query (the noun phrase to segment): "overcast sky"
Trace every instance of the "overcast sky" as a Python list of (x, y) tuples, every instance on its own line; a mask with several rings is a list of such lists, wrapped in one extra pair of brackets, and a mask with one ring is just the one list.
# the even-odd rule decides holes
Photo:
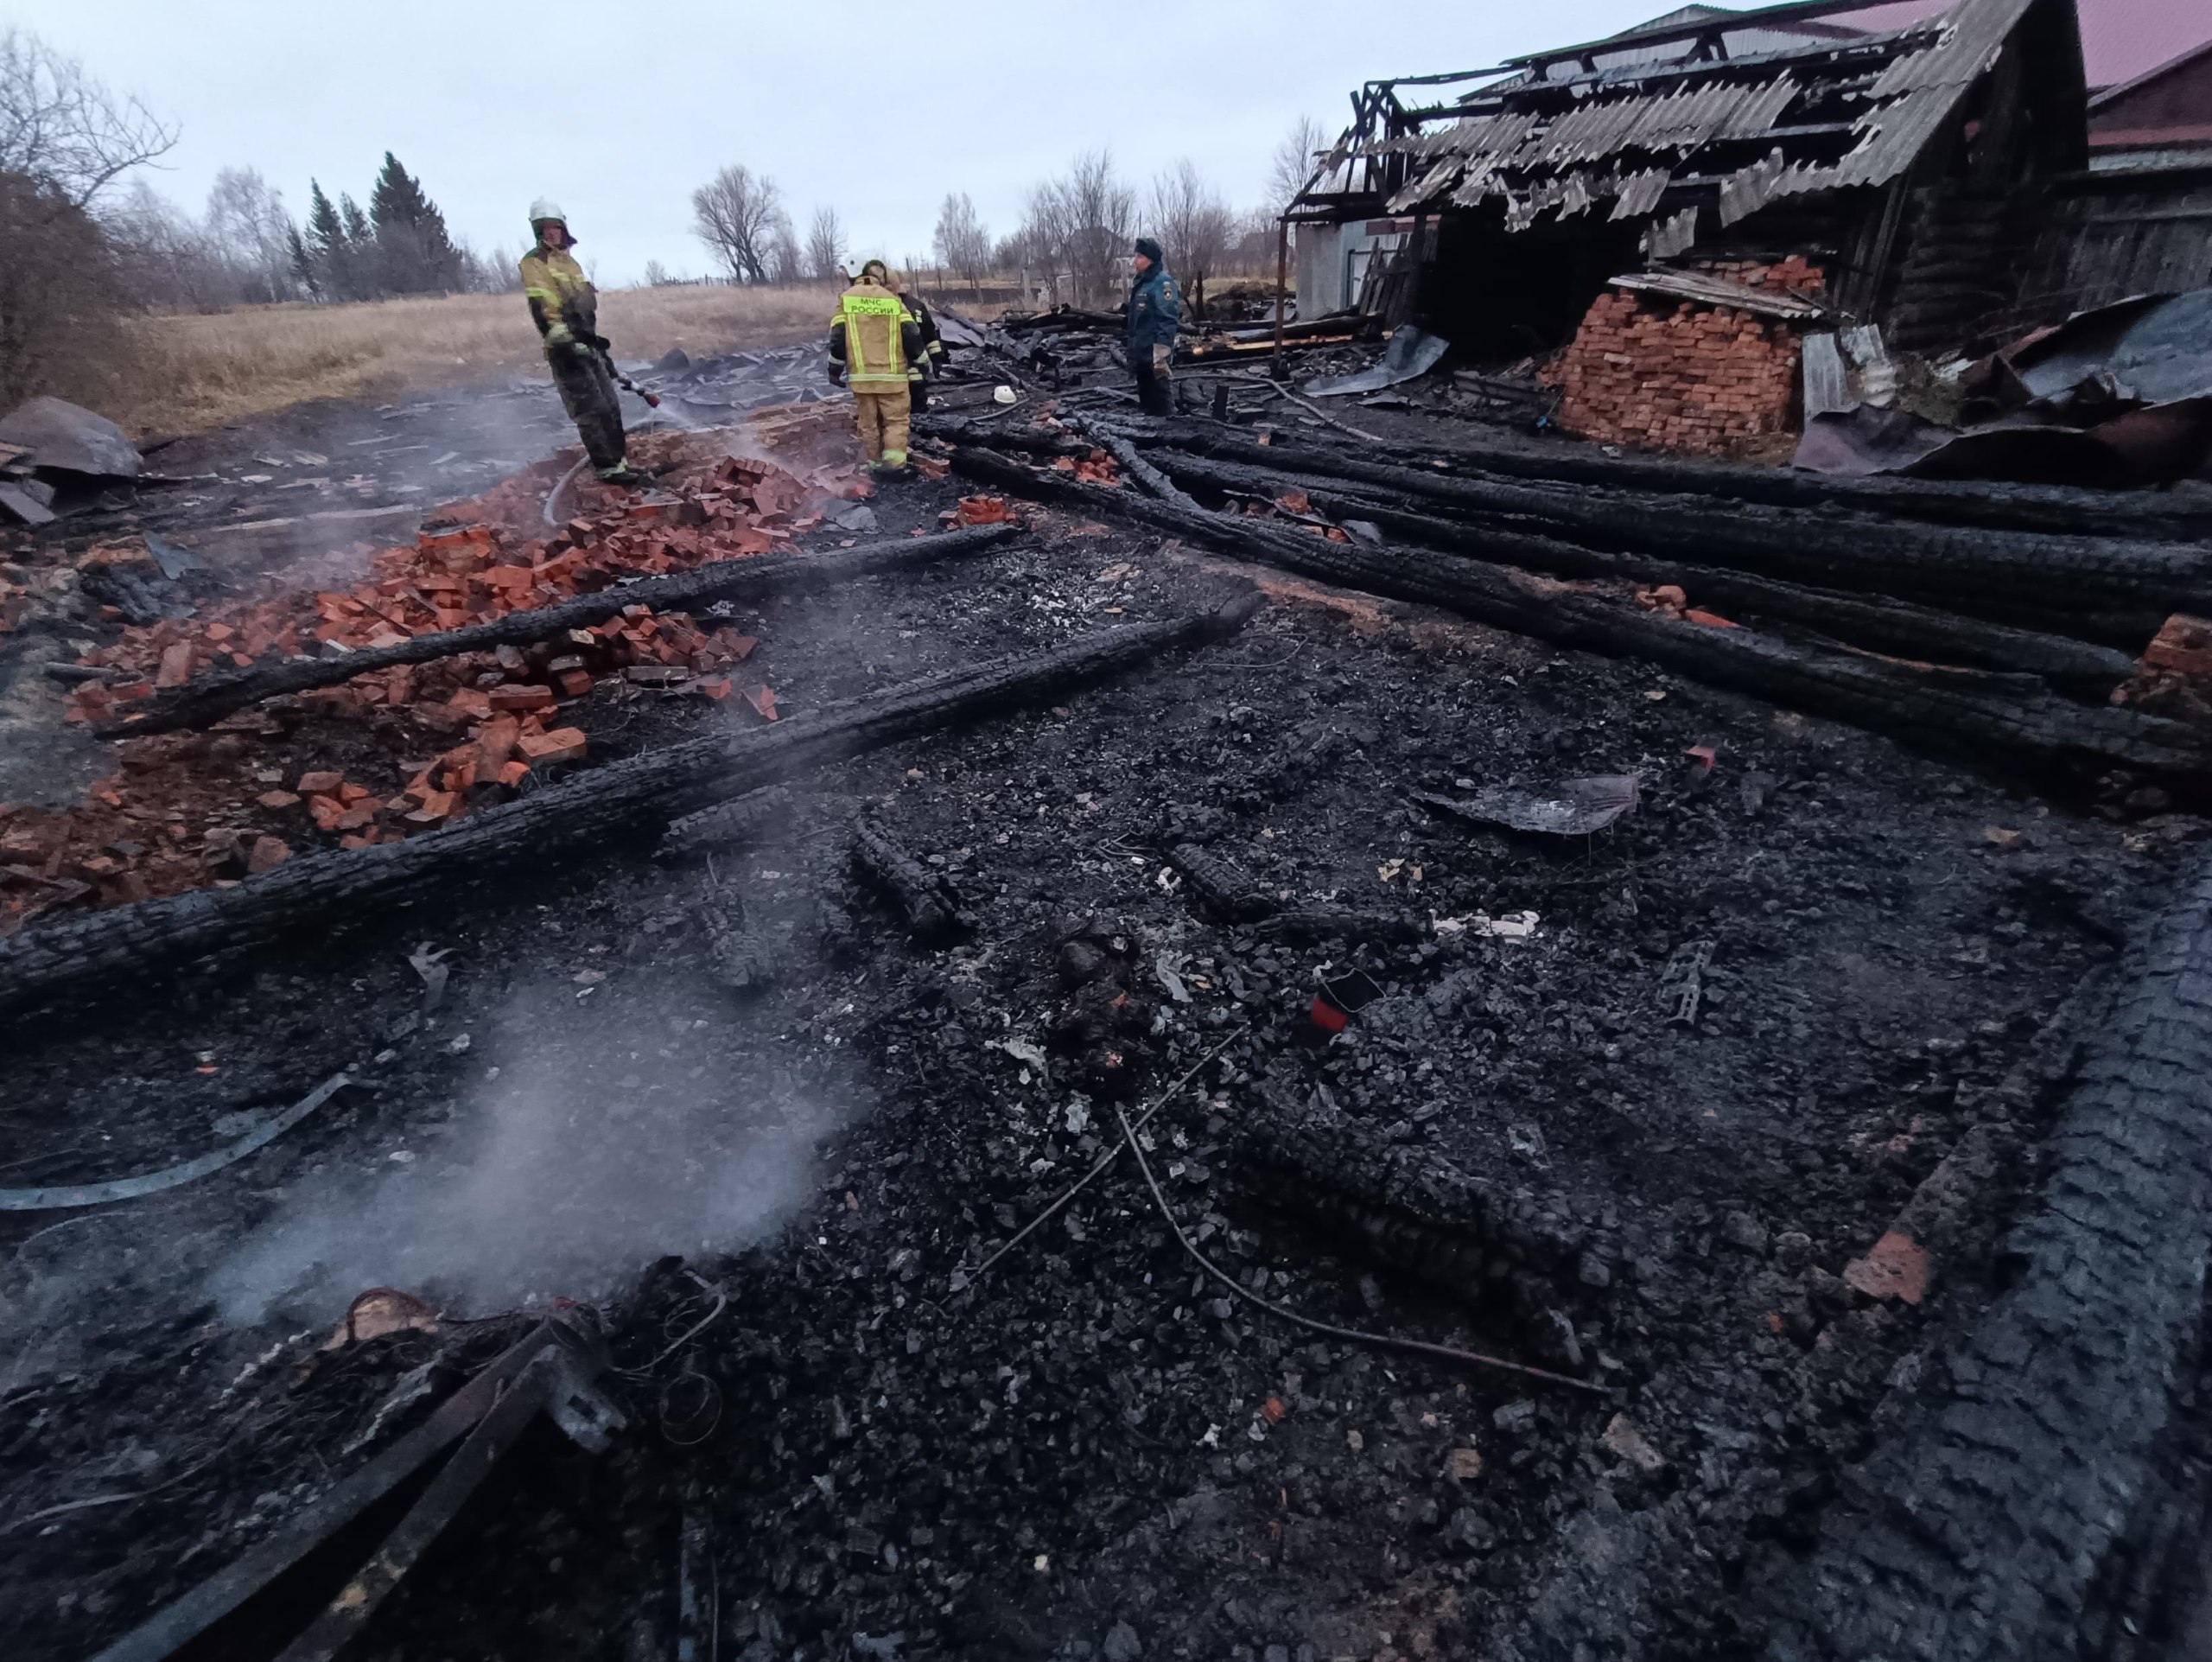
[(1366, 79), (1484, 67), (1508, 55), (1604, 35), (1669, 9), (1668, 0), (1548, 0), (1548, 3), (1217, 0), (1142, 7), (1027, 3), (785, 4), (671, 0), (652, 5), (391, 1), (369, 7), (232, 0), (0, 0), (0, 22), (22, 24), (181, 125), (181, 140), (153, 181), (197, 213), (219, 167), (255, 166), (302, 213), (310, 178), (361, 200), (386, 148), (421, 177), (454, 229), (484, 253), (526, 243), (527, 205), (542, 194), (562, 202), (602, 285), (633, 280), (654, 258), (676, 272), (703, 273), (708, 258), (690, 232), (690, 193), (723, 163), (744, 162), (781, 185), (801, 233), (817, 203), (842, 214), (850, 253), (925, 258), (943, 196), (965, 190), (995, 232), (1013, 228), (1027, 185), (1090, 148), (1109, 145), (1124, 174), (1141, 181), (1180, 156), (1194, 158), (1237, 205), (1258, 202), (1272, 150), (1300, 111), (1341, 128), (1351, 90)]
[[(1141, 7), (1008, 3), (764, 4), (758, 0), (663, 0), (652, 5), (392, 0), (370, 7), (233, 0), (0, 0), (0, 22), (24, 25), (181, 126), (181, 141), (154, 178), (159, 188), (197, 212), (219, 168), (255, 166), (301, 214), (311, 177), (361, 200), (386, 148), (421, 177), (454, 230), (486, 253), (524, 244), (528, 203), (544, 194), (562, 202), (602, 284), (634, 280), (655, 258), (679, 274), (704, 272), (708, 258), (690, 233), (690, 193), (722, 164), (741, 162), (780, 184), (801, 233), (817, 203), (840, 211), (850, 255), (925, 258), (944, 194), (965, 190), (996, 233), (1014, 227), (1027, 185), (1099, 145), (1139, 184), (1181, 156), (1197, 160), (1235, 205), (1258, 202), (1273, 149), (1300, 112), (1341, 128), (1351, 90), (1367, 79), (1486, 67), (1508, 56), (1598, 37), (1672, 9), (1669, 0), (1204, 0)], [(2094, 78), (2122, 79), (2203, 37), (2212, 0), (2081, 0)]]

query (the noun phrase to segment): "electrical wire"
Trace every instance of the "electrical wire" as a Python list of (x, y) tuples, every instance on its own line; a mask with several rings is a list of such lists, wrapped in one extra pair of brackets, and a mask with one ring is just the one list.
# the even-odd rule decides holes
[(1153, 1174), (1128, 1119), (1117, 1105), (1115, 1111), (1128, 1147), (1134, 1155), (1159, 1209), (1185, 1252), (1206, 1272), (1239, 1298), (1298, 1327), (1325, 1335), (1364, 1345), (1425, 1354), (1455, 1362), (1497, 1369), (1595, 1394), (1605, 1394), (1604, 1385), (1503, 1359), (1431, 1342), (1368, 1333), (1325, 1322), (1262, 1298), (1210, 1260), (1186, 1235)]
[[(981, 1264), (962, 1273), (967, 1277), (965, 1284), (972, 1283), (1020, 1245), (1021, 1241), (1054, 1216), (1117, 1160), (1122, 1149), (1117, 1143), (1097, 1159), (1093, 1167)], [(1243, 1028), (1224, 1039), (1195, 1063), (1148, 1106), (1136, 1123), (1140, 1130), (1206, 1065), (1238, 1037), (1243, 1036)]]

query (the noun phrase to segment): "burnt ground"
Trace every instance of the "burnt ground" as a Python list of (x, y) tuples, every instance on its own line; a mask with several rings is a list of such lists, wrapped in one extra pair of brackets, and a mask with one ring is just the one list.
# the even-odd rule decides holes
[[(2019, 1207), (2018, 1161), (1976, 1191), (1917, 1308), (1858, 1293), (1840, 1278), (1969, 1127), (2033, 1142), (2073, 1042), (2060, 1012), (2171, 883), (2194, 821), (2120, 826), (1839, 726), (1421, 611), (1269, 581), (1271, 603), (1241, 634), (1039, 708), (897, 746), (806, 779), (761, 843), (682, 863), (620, 848), (582, 874), (531, 870), (430, 914), (383, 919), (239, 977), (184, 974), (162, 996), (17, 1025), (0, 1067), (5, 1182), (88, 1181), (188, 1158), (345, 1067), (360, 1083), (248, 1162), (156, 1200), (83, 1214), (1, 1217), (0, 1605), (17, 1657), (83, 1658), (267, 1533), (429, 1406), (410, 1386), (460, 1376), (560, 1296), (597, 1309), (631, 1430), (596, 1458), (538, 1428), (376, 1618), (364, 1657), (670, 1655), (683, 1519), (710, 1530), (724, 1657), (1714, 1655), (1754, 1642), (1733, 1614), (1768, 1554), (1791, 1551), (1922, 1356), (1999, 1283), (1994, 1239)], [(1230, 569), (1142, 535), (1052, 518), (1001, 553), (743, 614), (785, 710), (1216, 597)], [(1219, 1048), (1150, 1130), (1166, 1196), (1203, 1249), (1248, 1287), (1327, 1321), (1500, 1354), (1594, 1381), (1592, 1394), (1301, 1332), (1224, 1296), (1182, 1253), (1126, 1162), (980, 1278), (966, 1276), (1116, 1137), (1115, 1098), (1142, 1104)], [(1637, 774), (1639, 807), (1596, 838), (1546, 845), (1439, 819), (1408, 793)], [(1164, 855), (1195, 841), (1284, 901), (1464, 923), (1405, 947), (1363, 933), (1293, 946), (1209, 916)], [(953, 943), (919, 944), (849, 864), (850, 821), (863, 808), (952, 883), (969, 926)], [(644, 699), (581, 709), (595, 757), (640, 751), (747, 712)], [(353, 1293), (382, 1283), (423, 1292), (447, 1325), (319, 1353)], [(1317, 983), (1360, 968), (1383, 994), (1332, 1039), (1306, 1014)], [(886, 531), (932, 524), (957, 491), (916, 481), (877, 499)], [(1426, 1195), (1427, 1232), (1375, 1232), (1371, 1195)], [(748, 939), (767, 984), (733, 991), (716, 946)], [(452, 973), (435, 1009), (407, 955), (427, 941)], [(1705, 963), (1695, 1019), (1675, 1022), (1687, 963)], [(1529, 939), (1486, 935), (1483, 920), (1534, 912)], [(1099, 1022), (1127, 1065), (1101, 1076)]]

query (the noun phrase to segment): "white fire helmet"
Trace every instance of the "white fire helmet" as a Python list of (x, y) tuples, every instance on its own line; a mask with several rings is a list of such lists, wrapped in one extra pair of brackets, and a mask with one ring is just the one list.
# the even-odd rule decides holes
[(558, 204), (547, 198), (540, 198), (534, 202), (530, 210), (530, 221), (533, 228), (549, 221), (557, 221), (566, 227), (568, 217)]

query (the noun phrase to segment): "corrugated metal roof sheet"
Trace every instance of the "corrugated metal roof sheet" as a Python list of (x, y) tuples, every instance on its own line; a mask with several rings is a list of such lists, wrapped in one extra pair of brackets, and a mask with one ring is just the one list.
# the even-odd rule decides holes
[(1609, 217), (1614, 220), (1639, 217), (1650, 213), (1656, 207), (1672, 178), (1672, 173), (1667, 169), (1652, 169), (1625, 175), (1620, 180), (1614, 209)]
[[(1529, 81), (1475, 94), (1497, 105), (1440, 130), (1369, 147), (1369, 155), (1393, 150), (1414, 158), (1412, 177), (1388, 204), (1396, 213), (1445, 200), (1464, 207), (1503, 199), (1509, 229), (1525, 228), (1548, 210), (1578, 213), (1610, 196), (1615, 220), (1656, 213), (1672, 180), (1686, 173), (1721, 174), (1719, 221), (1729, 225), (1781, 196), (1885, 182), (1903, 172), (1940, 129), (1969, 88), (1992, 67), (2034, 0), (1961, 0), (1945, 14), (1886, 34), (1804, 44), (1801, 52), (1769, 58), (1758, 67), (1722, 58), (1692, 65), (1678, 60), (1648, 67), (1664, 83), (1637, 92), (1632, 80), (1564, 87)], [(1811, 100), (1841, 94), (1861, 104), (1844, 155), (1789, 127), (1822, 124), (1795, 115)], [(1740, 148), (1691, 163), (1691, 156), (1712, 146), (1753, 142), (1777, 134), (1758, 160), (1739, 163)]]
[(1535, 168), (1601, 159), (1627, 150), (1686, 151), (1719, 139), (1758, 135), (1768, 131), (1801, 90), (1786, 73), (1768, 82), (1746, 85), (1714, 84), (1682, 88), (1666, 95), (1599, 99), (1565, 113), (1515, 156), (1514, 165)]

